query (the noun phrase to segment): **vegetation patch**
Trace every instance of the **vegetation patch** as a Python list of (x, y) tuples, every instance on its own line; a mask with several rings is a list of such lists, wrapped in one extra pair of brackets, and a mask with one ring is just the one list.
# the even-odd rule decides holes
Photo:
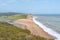
[(14, 14), (16, 15), (12, 15), (0, 16), (0, 17), (10, 19), (15, 20), (19, 19), (23, 19), (27, 18), (27, 14)]
[[(0, 40), (46, 40), (48, 39), (38, 36), (32, 35), (29, 30), (16, 27), (16, 26), (9, 24), (5, 22), (0, 22)], [(1, 18), (12, 19), (12, 20), (23, 19), (27, 18), (27, 14), (16, 14), (14, 15), (8, 15), (0, 16)], [(49, 39), (52, 40), (54, 39)]]
[(0, 40), (2, 39), (3, 40), (47, 40), (45, 38), (37, 36), (31, 34), (29, 30), (25, 29), (22, 29), (12, 25), (5, 22), (0, 22)]

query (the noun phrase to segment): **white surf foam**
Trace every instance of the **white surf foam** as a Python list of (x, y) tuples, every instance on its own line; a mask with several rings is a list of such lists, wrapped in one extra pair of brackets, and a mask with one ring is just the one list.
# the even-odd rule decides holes
[(40, 22), (39, 22), (35, 19), (38, 17), (33, 17), (33, 22), (40, 26), (44, 31), (53, 36), (57, 38), (54, 40), (60, 40), (60, 34), (59, 34), (53, 30), (47, 27)]

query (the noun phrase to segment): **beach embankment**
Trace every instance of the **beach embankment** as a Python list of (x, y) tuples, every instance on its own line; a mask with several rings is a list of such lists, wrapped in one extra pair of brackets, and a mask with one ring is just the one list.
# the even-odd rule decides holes
[(26, 28), (31, 31), (31, 34), (42, 37), (46, 38), (47, 40), (54, 39), (54, 37), (50, 35), (46, 32), (38, 25), (35, 23), (34, 24), (33, 18), (31, 14), (28, 14), (26, 19), (21, 19), (15, 20), (15, 23), (26, 25)]

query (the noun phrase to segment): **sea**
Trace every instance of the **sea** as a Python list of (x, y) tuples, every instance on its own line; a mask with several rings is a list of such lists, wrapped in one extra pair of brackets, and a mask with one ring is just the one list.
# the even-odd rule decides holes
[(60, 14), (33, 14), (34, 18), (35, 19), (33, 19), (35, 23), (41, 26), (44, 30), (44, 31), (48, 32), (48, 33), (56, 38), (55, 40), (60, 40)]

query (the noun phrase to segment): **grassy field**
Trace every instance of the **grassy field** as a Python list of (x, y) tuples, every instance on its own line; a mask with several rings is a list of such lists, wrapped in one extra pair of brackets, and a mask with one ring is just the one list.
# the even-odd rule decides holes
[(2, 39), (3, 40), (47, 40), (45, 38), (37, 36), (30, 34), (30, 31), (26, 29), (22, 29), (14, 26), (5, 22), (0, 22), (0, 40)]
[[(17, 27), (12, 25), (5, 22), (0, 22), (0, 40), (46, 40), (48, 39), (38, 36), (32, 35), (29, 30), (20, 28)], [(6, 16), (1, 16), (1, 17), (10, 19), (15, 20), (19, 19), (23, 19), (27, 18), (27, 14), (18, 14), (14, 15)], [(49, 39), (52, 40), (54, 39)]]
[(1, 17), (10, 19), (14, 20), (19, 19), (23, 19), (27, 18), (27, 14), (15, 14), (17, 15), (12, 15), (0, 16)]

